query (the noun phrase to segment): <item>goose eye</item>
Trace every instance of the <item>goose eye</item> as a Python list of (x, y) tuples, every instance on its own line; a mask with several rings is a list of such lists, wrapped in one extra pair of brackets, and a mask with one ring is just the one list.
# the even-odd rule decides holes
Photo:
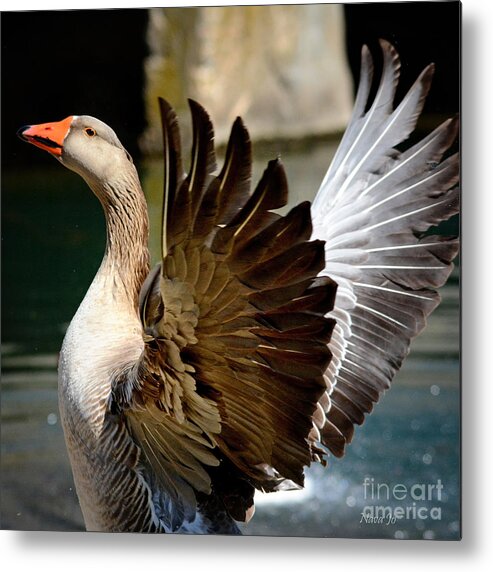
[(96, 131), (92, 128), (88, 127), (84, 129), (86, 135), (90, 137), (94, 137), (96, 135)]

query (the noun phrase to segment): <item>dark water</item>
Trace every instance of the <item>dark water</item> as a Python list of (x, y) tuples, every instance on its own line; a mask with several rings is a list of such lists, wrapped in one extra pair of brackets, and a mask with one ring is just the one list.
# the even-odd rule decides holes
[[(2, 175), (2, 370), (1, 416), (1, 526), (6, 529), (39, 530), (80, 530), (84, 528), (73, 485), (58, 416), (56, 365), (63, 334), (98, 267), (104, 248), (104, 221), (98, 203), (81, 180), (47, 158), (46, 167), (38, 171), (8, 172)], [(362, 427), (357, 429), (354, 440), (343, 460), (331, 459), (327, 469), (316, 465), (307, 471), (306, 490), (258, 496), (255, 518), (243, 529), (246, 534), (448, 539), (458, 538), (460, 528), (459, 435), (460, 428), (458, 280), (456, 271), (442, 293), (444, 301), (432, 317), (425, 333), (416, 340), (410, 356), (395, 381), (394, 386)], [(312, 197), (330, 159), (322, 146), (302, 153), (289, 153), (284, 156), (293, 202)], [(152, 162), (141, 169), (153, 223), (157, 225), (160, 206), (160, 169)], [(384, 522), (361, 522), (361, 511), (384, 511)], [(387, 513), (391, 510), (404, 517), (388, 523)]]

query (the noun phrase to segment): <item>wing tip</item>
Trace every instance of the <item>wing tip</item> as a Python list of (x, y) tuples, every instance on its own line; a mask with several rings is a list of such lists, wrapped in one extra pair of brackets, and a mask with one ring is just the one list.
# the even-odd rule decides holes
[(399, 53), (393, 44), (388, 40), (383, 38), (379, 38), (378, 42), (383, 53), (384, 61), (394, 62), (394, 64), (400, 67), (400, 57)]

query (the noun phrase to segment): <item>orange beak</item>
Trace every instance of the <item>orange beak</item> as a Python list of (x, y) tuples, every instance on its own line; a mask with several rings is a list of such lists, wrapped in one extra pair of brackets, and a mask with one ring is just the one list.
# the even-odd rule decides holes
[(63, 143), (72, 122), (74, 116), (70, 116), (58, 122), (24, 126), (17, 131), (17, 134), (21, 139), (47, 151), (56, 156), (61, 156), (63, 148)]

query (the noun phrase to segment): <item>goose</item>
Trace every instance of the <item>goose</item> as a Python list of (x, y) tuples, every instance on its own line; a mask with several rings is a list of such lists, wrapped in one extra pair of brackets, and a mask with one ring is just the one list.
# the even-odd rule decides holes
[(164, 188), (161, 262), (150, 269), (147, 207), (135, 165), (113, 130), (95, 117), (74, 115), (57, 122), (26, 126), (17, 131), (21, 139), (44, 150), (84, 179), (103, 207), (108, 239), (101, 265), (65, 335), (59, 361), (59, 401), (62, 424), (76, 488), (87, 530), (240, 534), (239, 524), (253, 517), (255, 490), (269, 492), (303, 488), (305, 468), (316, 461), (325, 465), (328, 454), (341, 457), (355, 430), (389, 386), (408, 352), (411, 340), (425, 327), (427, 317), (439, 303), (438, 289), (448, 279), (458, 248), (458, 238), (431, 235), (425, 231), (458, 212), (459, 154), (448, 152), (458, 135), (458, 117), (451, 118), (404, 151), (396, 148), (412, 134), (430, 88), (434, 65), (427, 66), (397, 106), (393, 107), (400, 66), (398, 53), (390, 43), (380, 40), (384, 66), (372, 99), (373, 61), (368, 47), (362, 47), (360, 80), (351, 119), (313, 203), (303, 202), (284, 215), (275, 212), (286, 204), (288, 187), (281, 159), (270, 160), (253, 193), (250, 189), (252, 162), (251, 140), (241, 117), (234, 121), (221, 170), (216, 168), (213, 125), (202, 105), (189, 99), (193, 128), (190, 169), (184, 173), (178, 117), (169, 103), (159, 98), (164, 144)]

